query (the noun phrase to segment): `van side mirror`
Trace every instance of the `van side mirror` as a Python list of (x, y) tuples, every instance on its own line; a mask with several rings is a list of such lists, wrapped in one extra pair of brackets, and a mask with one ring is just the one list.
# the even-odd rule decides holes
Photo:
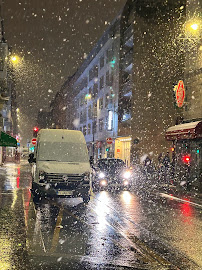
[(34, 158), (34, 154), (32, 153), (28, 155), (30, 156), (29, 157), (28, 162), (31, 163), (36, 163), (36, 158)]

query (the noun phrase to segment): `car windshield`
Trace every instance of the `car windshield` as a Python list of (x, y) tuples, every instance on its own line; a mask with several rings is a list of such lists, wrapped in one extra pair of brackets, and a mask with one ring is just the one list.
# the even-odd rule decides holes
[(116, 159), (106, 160), (108, 159), (102, 159), (104, 160), (99, 160), (97, 165), (100, 170), (108, 171), (117, 172), (124, 169), (122, 168), (125, 168), (125, 164), (124, 161)]
[(40, 142), (39, 146), (39, 150), (38, 157), (39, 161), (49, 161), (68, 162), (83, 162), (88, 163), (89, 159), (86, 146), (85, 144), (61, 142)]
[(0, 0), (0, 270), (93, 270), (98, 269), (184, 270), (202, 270), (202, 0)]

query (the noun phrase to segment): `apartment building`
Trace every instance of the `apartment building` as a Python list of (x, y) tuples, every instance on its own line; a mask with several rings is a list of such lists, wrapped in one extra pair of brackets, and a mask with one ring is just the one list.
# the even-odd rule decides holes
[[(77, 129), (82, 131), (85, 137), (89, 150), (89, 154), (97, 159), (97, 158), (110, 157), (114, 156), (114, 141), (117, 137), (118, 133), (118, 109), (119, 87), (119, 59), (120, 37), (120, 17), (118, 16), (111, 24), (108, 28), (75, 74), (73, 88), (75, 113), (74, 126)], [(107, 138), (112, 138), (113, 142), (112, 144), (107, 144)]]

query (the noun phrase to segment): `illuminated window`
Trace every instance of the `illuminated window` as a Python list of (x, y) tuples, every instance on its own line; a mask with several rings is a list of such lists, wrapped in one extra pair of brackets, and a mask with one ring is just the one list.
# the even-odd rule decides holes
[(108, 114), (107, 124), (107, 128), (109, 131), (113, 129), (113, 111), (109, 111)]

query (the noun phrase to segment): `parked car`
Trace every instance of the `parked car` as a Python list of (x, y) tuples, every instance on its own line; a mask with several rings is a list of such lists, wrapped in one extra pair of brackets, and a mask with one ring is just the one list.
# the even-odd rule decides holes
[(90, 177), (91, 169), (85, 139), (82, 132), (62, 129), (41, 129), (38, 134), (37, 139), (37, 144), (35, 148), (34, 156), (29, 156), (29, 162), (32, 163), (32, 176), (33, 180), (32, 185), (32, 191), (35, 196), (46, 196), (69, 197), (82, 197), (84, 202), (88, 202), (90, 198)]
[(94, 190), (109, 189), (128, 189), (131, 185), (131, 180), (132, 172), (128, 169), (123, 160), (119, 159), (111, 158), (105, 158), (97, 161), (96, 165), (94, 166), (93, 179), (92, 185)]

